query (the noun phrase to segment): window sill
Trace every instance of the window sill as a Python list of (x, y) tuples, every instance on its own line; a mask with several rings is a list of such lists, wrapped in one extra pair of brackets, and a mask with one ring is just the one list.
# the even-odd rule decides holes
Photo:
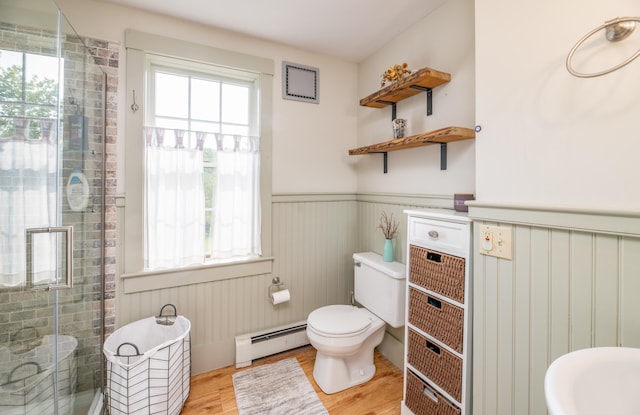
[(138, 273), (124, 274), (120, 276), (124, 293), (128, 294), (175, 287), (197, 284), (272, 273), (273, 256), (248, 260), (241, 262), (209, 264), (205, 265), (175, 269), (147, 271)]

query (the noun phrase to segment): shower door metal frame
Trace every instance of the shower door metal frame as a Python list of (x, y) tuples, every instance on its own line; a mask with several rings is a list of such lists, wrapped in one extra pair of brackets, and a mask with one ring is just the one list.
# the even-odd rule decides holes
[[(64, 289), (69, 289), (73, 287), (73, 225), (68, 226), (33, 228), (26, 229), (26, 285), (27, 289), (44, 290), (50, 291)], [(43, 285), (34, 284), (32, 261), (33, 235), (43, 233), (51, 234), (58, 233), (65, 233), (65, 245), (66, 267), (64, 283), (60, 283)]]

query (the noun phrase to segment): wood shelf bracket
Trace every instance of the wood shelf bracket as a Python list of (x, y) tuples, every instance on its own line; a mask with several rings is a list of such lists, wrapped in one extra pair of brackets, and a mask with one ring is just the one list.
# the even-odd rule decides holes
[(395, 118), (396, 120), (396, 114), (397, 114), (396, 110), (397, 106), (395, 102), (386, 101), (384, 100), (377, 100), (376, 102), (380, 103), (381, 104), (391, 106), (392, 111), (391, 120), (392, 122)]
[[(433, 95), (432, 88), (425, 87), (418, 85), (411, 85), (410, 88), (421, 91), (424, 91), (426, 96), (426, 116), (432, 115), (433, 111), (432, 106), (433, 108)], [(385, 105), (391, 106), (392, 111), (391, 116), (392, 121), (397, 118), (397, 103), (389, 101), (381, 100), (377, 100), (378, 103)]]
[[(440, 143), (440, 170), (447, 170), (447, 143)], [(388, 174), (388, 152), (383, 152), (383, 174)]]
[(413, 85), (409, 87), (417, 90), (424, 91), (426, 94), (426, 116), (430, 116), (433, 112), (432, 107), (432, 98), (433, 94), (432, 92), (432, 88), (424, 87), (417, 85)]

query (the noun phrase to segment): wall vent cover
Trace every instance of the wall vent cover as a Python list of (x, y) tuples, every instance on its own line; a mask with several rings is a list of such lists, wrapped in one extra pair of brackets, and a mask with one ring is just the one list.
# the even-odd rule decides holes
[(294, 100), (319, 104), (319, 69), (299, 64), (283, 61), (283, 99)]

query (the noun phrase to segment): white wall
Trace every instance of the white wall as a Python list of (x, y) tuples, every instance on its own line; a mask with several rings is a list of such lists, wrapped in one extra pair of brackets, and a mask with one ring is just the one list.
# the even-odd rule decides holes
[[(476, 0), (476, 123), (483, 127), (476, 140), (477, 203), (469, 209), (477, 230), (482, 223), (511, 227), (514, 232), (513, 261), (498, 259), (474, 253), (474, 414), (547, 414), (543, 384), (547, 366), (558, 356), (580, 348), (600, 346), (638, 346), (637, 313), (623, 288), (636, 285), (639, 268), (634, 254), (640, 239), (639, 223), (640, 193), (636, 191), (639, 177), (637, 163), (640, 146), (636, 129), (640, 107), (638, 71), (640, 60), (603, 77), (584, 79), (574, 77), (565, 69), (565, 60), (573, 45), (586, 33), (616, 16), (640, 16), (640, 4), (630, 0), (592, 1), (564, 0), (520, 1)], [(640, 33), (617, 45), (606, 42), (602, 31), (576, 54), (576, 69), (586, 72), (613, 66), (640, 48)]]
[[(483, 127), (476, 141), (477, 199), (490, 202), (573, 206), (612, 209), (640, 209), (640, 192), (635, 191), (640, 174), (638, 163), (639, 144), (637, 119), (640, 113), (640, 89), (640, 59), (617, 72), (597, 78), (579, 79), (569, 74), (565, 67), (565, 60), (571, 48), (581, 37), (607, 20), (620, 16), (640, 16), (640, 4), (632, 0), (589, 1), (571, 0), (525, 0), (516, 2), (500, 0), (476, 0), (476, 122)], [(611, 44), (605, 46), (604, 33), (600, 31), (595, 42), (586, 49), (594, 61), (580, 66), (585, 69), (604, 68), (622, 62), (624, 56)], [(637, 33), (625, 42), (633, 52), (640, 47)]]
[[(378, 90), (380, 86), (380, 76), (388, 66), (405, 62), (413, 69), (428, 67), (451, 74), (451, 82), (433, 89), (433, 115), (426, 117), (426, 100), (424, 92), (397, 104), (397, 117), (408, 118), (408, 134), (415, 134), (452, 126), (475, 128), (474, 42), (474, 24), (473, 3), (468, 0), (448, 0), (445, 4), (398, 36), (360, 64), (358, 68), (358, 95), (360, 99)], [(392, 152), (388, 153), (389, 161), (387, 175), (383, 174), (382, 156), (378, 154), (358, 156), (352, 156), (354, 167), (358, 172), (358, 192), (421, 194), (451, 196), (455, 193), (475, 193), (475, 140), (466, 140), (449, 144), (447, 170), (440, 171), (440, 146), (436, 145)], [(390, 107), (380, 109), (358, 107), (358, 147), (392, 139)]]
[[(58, 0), (59, 6), (79, 35), (124, 43), (124, 32), (127, 28), (273, 59), (275, 63), (273, 121), (273, 193), (355, 192), (356, 178), (347, 161), (347, 149), (355, 146), (356, 138), (357, 69), (355, 64), (261, 40), (165, 16), (157, 15), (102, 2), (86, 0)], [(282, 100), (281, 66), (283, 60), (320, 68), (320, 105)], [(133, 139), (124, 135), (124, 122), (127, 109), (130, 105), (130, 91), (125, 91), (126, 81), (124, 75), (126, 56), (121, 49), (118, 124), (119, 128), (118, 159), (124, 160), (124, 139)], [(118, 188), (121, 193), (126, 176), (123, 162), (118, 162)]]

